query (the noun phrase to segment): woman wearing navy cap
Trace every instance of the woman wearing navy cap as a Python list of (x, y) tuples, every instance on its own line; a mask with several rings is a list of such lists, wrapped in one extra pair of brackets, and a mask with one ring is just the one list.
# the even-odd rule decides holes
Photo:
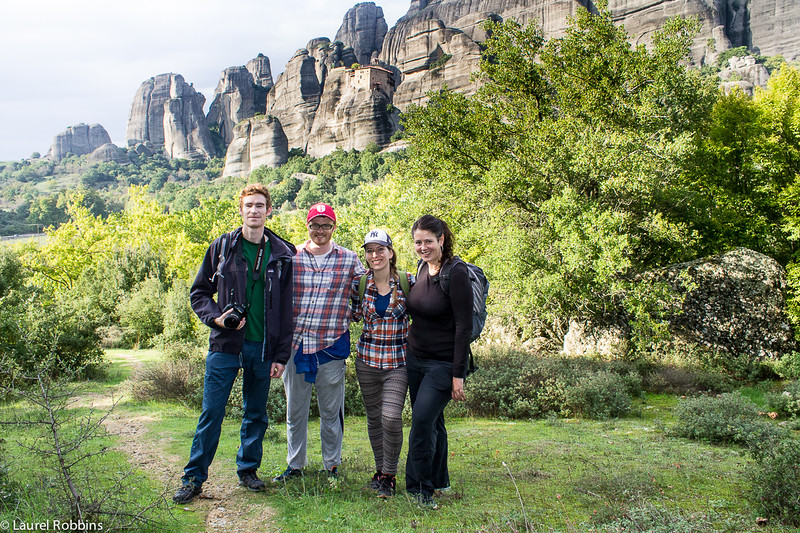
[(402, 425), (402, 413), (408, 386), (406, 367), (406, 341), (410, 322), (406, 311), (406, 297), (413, 282), (413, 276), (405, 272), (398, 272), (396, 268), (396, 258), (389, 235), (382, 229), (373, 229), (366, 234), (363, 246), (368, 268), (367, 274), (354, 278), (352, 288), (354, 307), (354, 320), (363, 319), (363, 330), (357, 345), (356, 371), (365, 406), (369, 439), (374, 455), (376, 471), (370, 483), (371, 488), (378, 490), (379, 497), (387, 498), (395, 494), (395, 480), (403, 438)]

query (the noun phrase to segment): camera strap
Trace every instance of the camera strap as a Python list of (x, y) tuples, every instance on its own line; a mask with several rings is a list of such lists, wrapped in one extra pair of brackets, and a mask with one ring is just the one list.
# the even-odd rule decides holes
[(255, 281), (259, 279), (261, 274), (261, 270), (263, 263), (266, 245), (266, 238), (263, 234), (262, 236), (257, 254), (254, 264), (252, 275), (252, 279)]

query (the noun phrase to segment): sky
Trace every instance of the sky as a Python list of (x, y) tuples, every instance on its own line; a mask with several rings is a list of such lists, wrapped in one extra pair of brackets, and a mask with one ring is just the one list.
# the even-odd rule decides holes
[[(10, 0), (0, 8), (0, 161), (12, 161), (30, 157), (35, 152), (45, 155), (57, 134), (74, 125), (99, 123), (107, 130), (113, 143), (125, 147), (127, 119), (134, 96), (142, 82), (159, 74), (171, 72), (180, 74), (206, 97), (206, 112), (224, 68), (245, 64), (260, 53), (269, 57), (274, 80), (282, 72), (289, 59), (312, 38), (325, 36), (333, 39), (346, 13), (358, 0), (140, 0), (136, 2), (113, 0)], [(408, 11), (411, 0), (377, 0), (390, 27)]]

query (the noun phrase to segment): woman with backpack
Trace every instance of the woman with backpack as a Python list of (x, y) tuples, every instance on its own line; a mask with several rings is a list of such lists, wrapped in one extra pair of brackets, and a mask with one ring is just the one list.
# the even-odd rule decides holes
[(468, 368), (470, 337), (472, 333), (472, 321), (473, 295), (466, 263), (453, 256), (453, 234), (444, 221), (431, 215), (424, 215), (415, 222), (412, 229), (415, 250), (421, 260), (416, 282), (407, 299), (408, 312), (412, 320), (408, 337), (407, 368), (412, 409), (412, 418), (406, 467), (406, 490), (416, 497), (421, 508), (438, 509), (433, 499), (434, 490), (449, 490), (449, 475), (447, 463), (448, 447), (443, 411), (450, 400), (465, 401), (464, 381)]
[(382, 229), (373, 229), (366, 234), (363, 246), (368, 267), (367, 274), (353, 279), (354, 320), (363, 320), (363, 329), (357, 345), (356, 371), (366, 411), (368, 434), (374, 457), (376, 471), (369, 486), (377, 491), (380, 498), (389, 498), (395, 494), (396, 476), (403, 438), (402, 413), (408, 387), (406, 368), (406, 349), (409, 321), (406, 309), (406, 299), (414, 280), (412, 275), (396, 270), (396, 258), (389, 235)]

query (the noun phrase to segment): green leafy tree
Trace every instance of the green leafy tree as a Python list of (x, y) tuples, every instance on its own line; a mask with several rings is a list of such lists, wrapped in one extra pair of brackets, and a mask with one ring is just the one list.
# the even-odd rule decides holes
[[(640, 301), (648, 295), (636, 292), (637, 302), (632, 301), (632, 274), (691, 256), (697, 239), (678, 205), (686, 202), (681, 187), (682, 168), (713, 105), (716, 90), (686, 65), (697, 21), (671, 20), (653, 38), (652, 49), (632, 45), (624, 29), (614, 24), (606, 6), (596, 16), (581, 8), (562, 37), (546, 42), (537, 27), (522, 28), (513, 21), (488, 26), (492, 37), (485, 42), (484, 59), (478, 77), (483, 84), (475, 96), (465, 96), (444, 90), (432, 95), (427, 107), (413, 107), (405, 116), (405, 127), (412, 144), (409, 162), (398, 170), (416, 183), (407, 185), (425, 197), (421, 206), (450, 220), (466, 255), (484, 264), (496, 282), (495, 310), (515, 318), (526, 333), (561, 338), (570, 317), (601, 318), (607, 309), (622, 304), (639, 312), (638, 320), (647, 320)], [(659, 307), (662, 291), (653, 291), (651, 307)]]

